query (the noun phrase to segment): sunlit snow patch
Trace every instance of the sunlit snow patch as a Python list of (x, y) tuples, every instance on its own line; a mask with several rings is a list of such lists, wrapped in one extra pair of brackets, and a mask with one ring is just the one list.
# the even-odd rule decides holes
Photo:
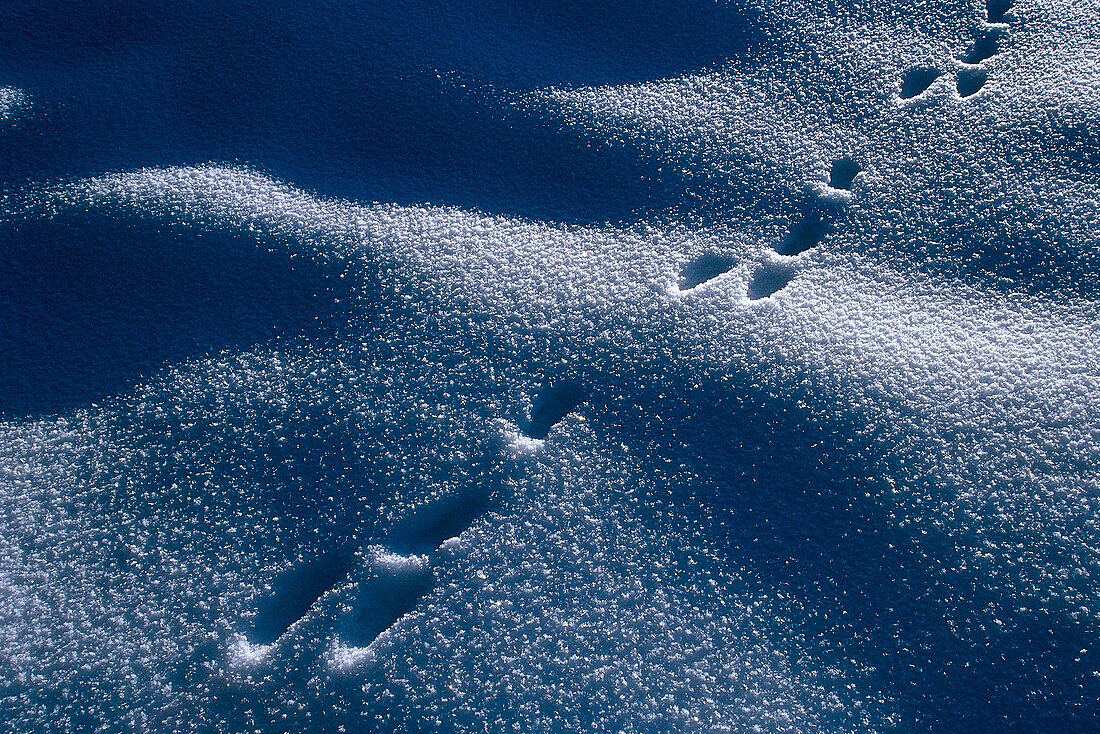
[(28, 110), (31, 106), (29, 96), (22, 90), (11, 87), (0, 87), (0, 122), (5, 122), (14, 119)]
[(372, 545), (367, 549), (367, 553), (371, 567), (380, 573), (384, 573), (391, 576), (399, 576), (419, 573), (428, 567), (430, 560), (428, 556), (423, 554), (412, 554), (404, 555), (389, 550), (379, 545)]
[(349, 645), (337, 639), (326, 652), (324, 661), (328, 669), (334, 672), (348, 674), (362, 669), (378, 662), (380, 649), (384, 643), (384, 635), (381, 635), (368, 645), (364, 646)]
[(236, 635), (230, 644), (227, 655), (229, 666), (234, 669), (251, 669), (261, 664), (269, 658), (276, 644), (258, 644), (250, 642), (244, 635)]

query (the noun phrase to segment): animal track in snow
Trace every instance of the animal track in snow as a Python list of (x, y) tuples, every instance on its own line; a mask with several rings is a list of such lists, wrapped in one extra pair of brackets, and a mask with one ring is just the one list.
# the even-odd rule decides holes
[(350, 598), (346, 601), (340, 627), (340, 637), (347, 644), (361, 648), (368, 646), (395, 623), (416, 608), (418, 602), (435, 588), (434, 555), (444, 543), (462, 533), (488, 511), (491, 497), (486, 487), (477, 487), (436, 499), (412, 511), (407, 518), (397, 523), (388, 535), (386, 546), (374, 545), (367, 548), (365, 568), (355, 581)]
[(355, 555), (345, 549), (340, 548), (317, 555), (283, 572), (274, 580), (270, 594), (260, 602), (252, 624), (252, 642), (264, 645), (272, 643), (281, 637), (299, 620), (306, 615), (313, 606), (325, 593), (343, 580), (349, 574)]
[(997, 29), (993, 29), (982, 32), (977, 38), (968, 52), (959, 59), (964, 63), (971, 65), (979, 64), (987, 59), (991, 58), (999, 53), (999, 41), (1001, 37), (1001, 32)]
[(852, 158), (845, 156), (834, 161), (831, 168), (829, 186), (834, 189), (849, 190), (853, 183), (855, 178), (862, 170), (859, 165), (852, 160)]
[(583, 388), (577, 380), (565, 379), (547, 385), (534, 401), (530, 419), (522, 429), (527, 438), (545, 439), (552, 427), (558, 423), (585, 399)]
[[(1000, 40), (1004, 35), (1002, 28), (993, 28), (981, 32), (966, 55), (959, 58), (963, 63), (974, 67), (1000, 53)], [(988, 79), (988, 72), (983, 68), (965, 68), (959, 71), (956, 84), (958, 93), (961, 98), (971, 97), (983, 88)], [(1004, 15), (1013, 4), (1012, 0), (986, 0), (987, 16), (990, 23), (1003, 23)]]
[(699, 256), (684, 264), (681, 270), (679, 285), (681, 291), (690, 290), (727, 272), (734, 266), (735, 260), (729, 256), (713, 253), (708, 253)]
[(331, 590), (346, 586), (347, 592), (341, 591), (338, 629), (341, 639), (356, 647), (367, 646), (379, 635), (415, 608), (418, 602), (435, 587), (434, 555), (445, 542), (461, 534), (490, 509), (491, 493), (488, 487), (478, 484), (472, 488), (436, 498), (414, 509), (389, 529), (384, 544), (373, 544), (357, 554), (344, 545), (308, 558), (277, 576), (270, 591), (259, 603), (247, 638), (252, 645), (268, 646), (279, 640), (300, 620), (306, 617)]
[(960, 97), (965, 98), (972, 96), (978, 92), (986, 83), (988, 75), (985, 69), (979, 68), (961, 69), (957, 81), (957, 90)]
[(987, 17), (988, 23), (1003, 23), (1007, 11), (1012, 8), (1014, 4), (1014, 0), (986, 0)]
[[(774, 248), (777, 254), (788, 257), (797, 256), (820, 245), (833, 228), (833, 208), (819, 199), (803, 209), (800, 220), (793, 224), (787, 234)], [(794, 270), (786, 266), (766, 265), (757, 269), (748, 288), (748, 299), (755, 300), (767, 297), (784, 287), (792, 280), (795, 274)], [(835, 190), (844, 191), (848, 189), (861, 169), (850, 157), (843, 157), (834, 161), (831, 169), (829, 187)]]
[(812, 210), (805, 213), (801, 221), (792, 226), (786, 237), (776, 246), (775, 250), (778, 254), (786, 256), (795, 256), (820, 245), (831, 226), (827, 218), (822, 212)]
[(340, 636), (347, 644), (365, 648), (396, 622), (414, 609), (419, 601), (434, 588), (436, 579), (430, 556), (421, 554), (401, 555), (379, 546), (371, 546), (367, 551), (367, 566), (355, 583), (340, 623)]
[(491, 499), (489, 491), (483, 487), (460, 491), (429, 502), (410, 513), (408, 517), (397, 523), (388, 535), (388, 544), (390, 548), (403, 553), (423, 553), (433, 551), (448, 539), (458, 536), (489, 509)]
[(754, 301), (770, 297), (785, 287), (793, 280), (795, 273), (794, 269), (787, 266), (775, 264), (765, 264), (757, 269), (748, 287), (747, 296), (749, 300)]
[(899, 94), (900, 99), (912, 99), (922, 94), (941, 76), (941, 72), (937, 69), (929, 67), (918, 67), (909, 70), (903, 78)]

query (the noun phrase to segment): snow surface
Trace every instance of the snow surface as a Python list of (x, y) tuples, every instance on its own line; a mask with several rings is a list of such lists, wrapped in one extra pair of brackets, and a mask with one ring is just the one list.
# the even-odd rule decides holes
[(0, 722), (10, 731), (366, 731), (1093, 732), (1100, 721), (1100, 3), (1046, 0), (916, 3), (710, 0), (491, 3), (193, 3), (180, 8), (95, 0), (79, 5), (18, 1), (0, 6), (0, 507)]

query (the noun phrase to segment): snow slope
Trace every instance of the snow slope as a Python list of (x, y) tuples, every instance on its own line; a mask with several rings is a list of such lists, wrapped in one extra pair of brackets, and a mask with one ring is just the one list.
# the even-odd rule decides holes
[(1091, 732), (1100, 724), (1100, 323), (1097, 319), (1100, 5), (1043, 0), (896, 4), (873, 2), (475, 2), (456, 8), (410, 3), (190, 4), (183, 8), (124, 3), (13, 3), (0, 8), (0, 345), (0, 719), (10, 731), (440, 731)]

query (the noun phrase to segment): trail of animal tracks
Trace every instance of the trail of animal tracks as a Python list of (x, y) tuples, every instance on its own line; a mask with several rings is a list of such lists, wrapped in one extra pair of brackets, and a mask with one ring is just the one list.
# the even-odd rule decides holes
[(7, 731), (1090, 732), (1100, 729), (1100, 229), (1100, 5), (1052, 0), (910, 3), (728, 0), (431, 3), (15, 2), (0, 4), (0, 727)]

